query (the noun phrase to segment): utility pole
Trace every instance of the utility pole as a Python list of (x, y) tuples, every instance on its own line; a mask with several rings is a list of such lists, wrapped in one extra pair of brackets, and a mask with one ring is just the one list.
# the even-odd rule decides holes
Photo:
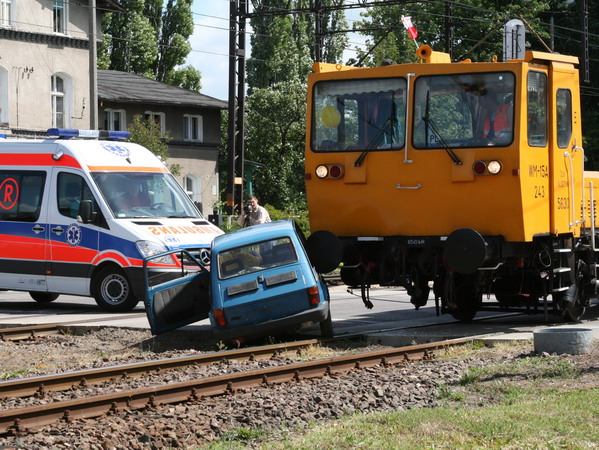
[(581, 55), (580, 57), (581, 63), (582, 81), (586, 84), (590, 84), (590, 70), (589, 41), (589, 36), (588, 21), (589, 13), (588, 0), (580, 0), (580, 18), (581, 40)]
[(94, 130), (98, 130), (98, 123), (97, 76), (97, 38), (96, 5), (96, 0), (89, 0), (89, 12), (88, 16), (89, 22), (89, 32), (88, 36), (89, 44), (89, 89), (90, 129)]
[(453, 23), (452, 18), (453, 2), (449, 0), (445, 2), (445, 52), (449, 54), (451, 59), (453, 43)]
[(244, 147), (244, 111), (245, 89), (245, 53), (246, 47), (245, 40), (247, 5), (247, 0), (230, 0), (229, 61), (228, 126), (228, 149), (227, 194), (226, 209), (229, 214), (235, 214), (236, 207), (243, 204)]
[(323, 53), (324, 41), (322, 21), (323, 20), (322, 5), (321, 0), (311, 0), (311, 5), (313, 5), (314, 16), (315, 26), (315, 62), (322, 62), (323, 58)]

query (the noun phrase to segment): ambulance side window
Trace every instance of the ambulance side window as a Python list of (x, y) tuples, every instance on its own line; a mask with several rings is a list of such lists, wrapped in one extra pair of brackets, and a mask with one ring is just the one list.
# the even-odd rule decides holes
[(43, 171), (0, 171), (0, 220), (5, 221), (14, 221), (35, 222), (39, 219), (43, 195), (43, 190), (47, 173)]
[(74, 174), (65, 172), (61, 172), (58, 176), (57, 191), (58, 209), (62, 215), (76, 219), (79, 211), (79, 206), (82, 200), (92, 200), (92, 209), (95, 213), (98, 209), (97, 204), (88, 186), (85, 181), (81, 176)]

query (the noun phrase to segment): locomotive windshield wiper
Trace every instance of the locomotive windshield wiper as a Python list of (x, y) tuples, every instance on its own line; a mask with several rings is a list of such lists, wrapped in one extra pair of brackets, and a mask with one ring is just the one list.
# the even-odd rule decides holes
[[(396, 123), (397, 123), (396, 114), (396, 107), (395, 102), (393, 97), (392, 101), (390, 117), (385, 121), (371, 141), (369, 143), (366, 148), (355, 161), (354, 164), (355, 167), (359, 167), (362, 163), (366, 156), (369, 151), (379, 146), (379, 145), (384, 137), (388, 132), (393, 130)], [(391, 139), (393, 139), (393, 135), (391, 132)]]
[[(446, 142), (437, 129), (434, 123), (430, 117), (430, 89), (427, 93), (425, 111), (425, 115), (422, 119), (425, 123), (425, 136), (428, 136), (428, 130), (430, 129), (434, 134), (441, 144), (442, 147), (446, 152), (454, 164), (459, 165), (463, 164), (457, 155), (451, 150)], [(426, 139), (427, 146), (428, 148), (428, 139)]]

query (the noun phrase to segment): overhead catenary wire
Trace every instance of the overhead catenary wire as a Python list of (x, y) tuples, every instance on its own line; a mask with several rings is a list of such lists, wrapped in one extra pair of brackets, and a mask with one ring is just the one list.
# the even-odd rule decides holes
[[(454, 2), (454, 6), (458, 6), (467, 9), (471, 9), (492, 14), (497, 16), (497, 11), (456, 2)], [(230, 57), (227, 53), (211, 52), (192, 48), (191, 52), (198, 53), (212, 54), (217, 56)], [(218, 29), (229, 32), (229, 28), (221, 27), (199, 23), (194, 23), (194, 27), (200, 27)], [(476, 18), (472, 18), (454, 15), (454, 19), (462, 21), (474, 21), (487, 22), (488, 20)], [(205, 14), (192, 12), (193, 15), (212, 18), (219, 20), (228, 21), (228, 18)], [(335, 31), (336, 33), (344, 32), (361, 33), (370, 29), (358, 29), (354, 28), (349, 30), (343, 30)], [(271, 35), (245, 30), (246, 35), (256, 35), (262, 37), (275, 37)], [(21, 21), (17, 21), (13, 23), (25, 25), (35, 25), (50, 30), (50, 26), (39, 25)], [(580, 32), (580, 30), (561, 26), (555, 26), (559, 29), (570, 32)], [(100, 11), (110, 11), (114, 14), (127, 14), (123, 12), (110, 10), (100, 7), (95, 8)], [(418, 15), (421, 11), (405, 8), (407, 13)], [(87, 5), (76, 2), (65, 1), (65, 4), (75, 4), (82, 7), (88, 7)], [(364, 2), (352, 4), (354, 8), (360, 8), (364, 9)], [(454, 38), (455, 41), (464, 41), (468, 39), (460, 36)], [(71, 31), (71, 34), (81, 34), (83, 37), (88, 35), (83, 32)], [(365, 43), (353, 42), (350, 44), (367, 47)], [(427, 15), (435, 15), (441, 17), (445, 16), (442, 14), (437, 14), (427, 11)], [(277, 12), (286, 11), (280, 8), (269, 7)], [(599, 34), (588, 33), (590, 37), (599, 37)], [(429, 3), (426, 1), (415, 2), (407, 3)], [(150, 16), (146, 15), (147, 18), (159, 18), (156, 16)], [(548, 24), (541, 22), (542, 25), (548, 26)], [(344, 50), (355, 51), (354, 49), (346, 49)], [(309, 13), (309, 11), (301, 11), (305, 13)], [(579, 42), (576, 38), (573, 42)], [(131, 40), (129, 41), (134, 43), (137, 41)], [(506, 12), (500, 15), (505, 16)], [(570, 35), (565, 37), (571, 38)], [(168, 46), (162, 45), (163, 48)], [(540, 23), (537, 19), (536, 23)], [(391, 2), (385, 2), (390, 4)]]
[[(497, 11), (465, 4), (458, 2), (453, 2), (454, 6), (458, 6), (462, 8), (484, 12), (494, 15), (499, 19), (507, 14), (505, 12), (498, 15)], [(198, 53), (224, 57), (230, 57), (229, 53), (211, 51), (192, 48), (189, 53)], [(200, 23), (194, 23), (194, 27), (216, 29), (229, 32), (229, 28)], [(340, 30), (334, 32), (341, 32), (362, 33), (373, 30), (375, 28), (353, 28), (349, 30)], [(206, 17), (218, 20), (228, 21), (228, 18), (212, 15), (192, 12), (193, 16)], [(477, 21), (486, 22), (489, 21), (481, 18), (470, 18), (457, 15), (453, 15), (454, 19), (464, 21)], [(371, 51), (368, 43), (356, 42), (348, 42), (353, 46), (364, 47), (367, 52)], [(271, 35), (247, 30), (245, 30), (246, 35), (253, 35), (263, 37), (275, 37)], [(462, 42), (467, 41), (478, 42), (480, 41), (458, 36), (454, 36), (454, 41)], [(35, 25), (50, 30), (51, 26), (47, 26), (20, 21), (13, 22), (24, 25)], [(565, 31), (580, 33), (580, 30), (561, 26), (557, 26), (555, 28)], [(403, 8), (406, 12), (417, 16), (421, 11), (405, 7)], [(364, 2), (352, 3), (352, 8), (360, 8), (364, 9)], [(108, 37), (134, 43), (140, 42), (131, 39), (119, 38), (113, 36)], [(548, 24), (538, 20), (534, 20), (536, 26), (548, 26)], [(75, 36), (78, 34), (87, 37), (86, 33), (72, 30), (70, 33)], [(66, 1), (65, 4), (75, 4), (85, 8), (89, 6), (71, 1)], [(575, 43), (579, 43), (581, 40), (568, 36), (563, 36)], [(348, 51), (359, 52), (357, 48), (346, 47), (343, 51)], [(427, 15), (436, 15), (443, 18), (443, 14), (437, 14), (427, 11)], [(599, 37), (599, 34), (589, 33), (589, 37)], [(171, 46), (158, 44), (159, 48), (168, 48)], [(123, 12), (111, 10), (113, 14), (124, 14)], [(592, 49), (599, 48), (599, 45), (591, 44)], [(106, 11), (106, 8), (96, 7), (97, 10)], [(251, 58), (255, 61), (260, 61), (265, 62), (267, 61), (254, 58)], [(424, 33), (429, 31), (421, 29), (419, 30)], [(406, 3), (402, 7), (409, 3), (416, 3), (415, 1)], [(596, 61), (592, 57), (590, 61)], [(145, 16), (151, 19), (152, 16)], [(283, 10), (278, 7), (278, 11)], [(429, 3), (427, 2), (417, 2), (420, 3)]]

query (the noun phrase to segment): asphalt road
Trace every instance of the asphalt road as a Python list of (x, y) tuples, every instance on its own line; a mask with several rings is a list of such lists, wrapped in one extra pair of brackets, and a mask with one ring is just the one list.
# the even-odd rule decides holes
[[(403, 289), (371, 289), (370, 299), (374, 306), (368, 310), (362, 302), (359, 291), (350, 291), (341, 286), (331, 288), (331, 309), (336, 334), (350, 334), (395, 328), (407, 327), (416, 325), (421, 326), (432, 323), (453, 322), (452, 316), (446, 315), (437, 318), (433, 298), (428, 305), (416, 311)], [(44, 304), (33, 301), (27, 292), (7, 291), (0, 291), (0, 326), (6, 327), (10, 324), (43, 324), (86, 320), (92, 323), (104, 324), (114, 322), (114, 326), (132, 326), (140, 328), (149, 328), (142, 301), (131, 313), (108, 313), (100, 310), (92, 298), (78, 296), (62, 295), (53, 302)], [(209, 327), (209, 322), (205, 320), (186, 327), (192, 329), (198, 327)]]
[[(331, 287), (331, 308), (335, 335), (372, 334), (380, 331), (405, 335), (408, 340), (415, 336), (421, 336), (425, 333), (446, 338), (505, 332), (511, 333), (528, 332), (536, 328), (564, 323), (559, 317), (541, 314), (530, 315), (509, 313), (479, 312), (474, 323), (467, 324), (456, 322), (449, 313), (438, 317), (432, 297), (425, 307), (415, 310), (404, 290), (387, 288), (371, 289), (370, 299), (373, 304), (372, 310), (364, 307), (359, 291), (349, 291), (345, 286)], [(92, 298), (76, 296), (62, 295), (52, 303), (38, 303), (31, 299), (28, 292), (0, 291), (0, 328), (19, 326), (69, 322), (84, 325), (102, 325), (133, 328), (150, 328), (141, 301), (133, 311), (126, 313), (108, 313), (100, 310)], [(207, 319), (183, 328), (191, 331), (210, 332), (210, 326)], [(584, 318), (594, 321), (599, 317), (599, 310), (596, 306), (588, 310)], [(318, 326), (305, 329), (306, 336), (319, 336)], [(429, 325), (438, 325), (431, 329)]]

